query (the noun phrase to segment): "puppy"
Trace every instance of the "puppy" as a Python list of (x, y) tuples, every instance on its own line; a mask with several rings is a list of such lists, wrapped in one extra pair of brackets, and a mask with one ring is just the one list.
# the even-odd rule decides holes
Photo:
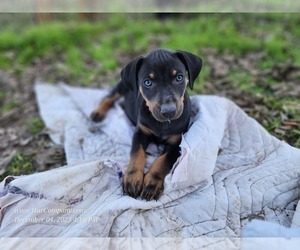
[[(199, 75), (202, 65), (202, 60), (197, 56), (185, 51), (172, 51), (164, 49), (157, 49), (147, 54), (136, 58), (127, 65), (121, 72), (121, 78), (119, 82), (109, 95), (102, 100), (99, 106), (91, 115), (92, 120), (97, 122), (102, 120), (109, 109), (121, 96), (125, 97), (124, 109), (128, 117), (136, 127), (132, 141), (132, 145), (130, 155), (130, 161), (122, 181), (122, 185), (124, 193), (135, 198), (139, 196), (147, 200), (159, 199), (163, 192), (164, 184), (164, 179), (180, 155), (179, 146), (182, 134), (186, 132), (189, 124), (191, 109), (191, 103), (186, 90), (188, 85), (192, 90), (194, 81)], [(148, 172), (144, 175), (144, 168), (146, 160), (145, 152), (150, 142), (164, 145), (164, 149), (161, 155), (156, 159)]]

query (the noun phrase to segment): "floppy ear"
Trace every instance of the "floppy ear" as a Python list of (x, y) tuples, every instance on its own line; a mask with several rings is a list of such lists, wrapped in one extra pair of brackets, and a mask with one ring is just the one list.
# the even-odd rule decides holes
[(143, 60), (143, 57), (141, 56), (136, 58), (125, 66), (122, 70), (121, 73), (121, 79), (126, 86), (133, 90), (137, 87), (137, 78), (138, 72)]
[(202, 59), (199, 57), (191, 53), (183, 51), (177, 50), (175, 52), (176, 55), (181, 61), (185, 66), (188, 72), (189, 81), (189, 85), (191, 89), (193, 89), (193, 85), (195, 80), (198, 76), (201, 70), (202, 66)]

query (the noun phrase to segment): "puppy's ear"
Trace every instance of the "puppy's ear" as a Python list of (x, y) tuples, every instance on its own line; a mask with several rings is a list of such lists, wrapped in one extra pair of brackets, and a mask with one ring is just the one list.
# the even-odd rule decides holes
[(198, 76), (201, 70), (202, 66), (202, 59), (199, 57), (191, 53), (183, 51), (177, 50), (175, 52), (176, 55), (181, 61), (185, 66), (188, 72), (189, 80), (189, 85), (191, 89), (193, 89), (193, 85), (195, 80)]
[(141, 56), (136, 58), (125, 66), (122, 70), (121, 73), (121, 79), (126, 86), (133, 90), (136, 88), (137, 88), (137, 80), (138, 72), (142, 63), (143, 59), (143, 57)]

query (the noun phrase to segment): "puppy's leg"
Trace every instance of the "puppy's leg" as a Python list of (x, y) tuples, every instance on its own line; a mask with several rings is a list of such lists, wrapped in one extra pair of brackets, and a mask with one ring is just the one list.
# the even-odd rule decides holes
[[(175, 143), (173, 137), (166, 145), (164, 150), (162, 154), (156, 159), (148, 172), (145, 176), (144, 179), (143, 189), (141, 195), (142, 198), (148, 200), (154, 200), (152, 199), (158, 200), (161, 195), (162, 195), (164, 187), (164, 181), (165, 177), (169, 172), (172, 168), (177, 159), (180, 155), (179, 151), (179, 147), (180, 139), (178, 142), (177, 138)], [(182, 137), (178, 136), (174, 136), (177, 137)]]
[(124, 176), (122, 182), (123, 191), (130, 196), (135, 198), (139, 196), (141, 192), (143, 186), (144, 170), (146, 159), (145, 155), (145, 151), (149, 144), (149, 137), (143, 133), (139, 128), (135, 133), (133, 137), (132, 146), (130, 156), (130, 161)]
[(123, 83), (121, 80), (117, 85), (111, 92), (109, 95), (108, 95), (102, 100), (101, 101), (98, 107), (92, 112), (90, 116), (93, 121), (98, 122), (102, 121), (108, 111), (120, 97), (124, 95), (125, 88)]

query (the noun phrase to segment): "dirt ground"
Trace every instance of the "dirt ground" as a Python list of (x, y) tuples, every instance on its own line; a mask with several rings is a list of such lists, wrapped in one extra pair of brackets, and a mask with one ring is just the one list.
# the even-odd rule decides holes
[[(35, 60), (33, 64), (20, 70), (16, 68), (9, 70), (0, 70), (0, 90), (6, 94), (0, 98), (0, 103), (2, 107), (10, 105), (6, 110), (2, 109), (0, 120), (0, 181), (8, 174), (24, 174), (42, 171), (65, 165), (66, 161), (62, 146), (53, 144), (47, 134), (47, 129), (41, 123), (35, 98), (34, 89), (34, 82), (38, 79), (55, 83), (61, 81), (71, 84), (80, 85), (80, 80), (76, 79), (58, 69), (64, 65), (60, 59), (53, 57)], [(288, 61), (283, 64), (274, 64), (271, 68), (264, 70), (258, 69), (257, 62), (266, 55), (262, 53), (250, 53), (241, 58), (230, 55), (219, 55), (213, 50), (204, 50), (203, 56), (210, 73), (207, 81), (204, 82), (201, 92), (205, 94), (211, 94), (228, 97), (244, 109), (247, 113), (256, 119), (272, 133), (279, 138), (285, 140), (292, 145), (298, 146), (300, 134), (294, 133), (295, 129), (299, 130), (300, 121), (296, 119), (287, 107), (278, 105), (274, 100), (270, 102), (266, 95), (244, 90), (237, 86), (236, 81), (231, 79), (229, 75), (230, 70), (242, 71), (254, 78), (258, 86), (272, 93), (275, 99), (300, 97), (300, 69)], [(120, 67), (116, 71), (102, 76), (96, 76), (90, 84), (94, 87), (101, 87), (103, 83), (108, 83), (117, 78)], [(129, 61), (130, 55), (123, 55), (119, 59), (119, 63), (125, 65), (125, 61)], [(300, 110), (300, 103), (292, 102), (293, 111)], [(271, 86), (268, 82), (271, 78), (275, 82)], [(275, 118), (281, 122), (274, 123)], [(90, 65), (95, 68), (98, 65)]]

